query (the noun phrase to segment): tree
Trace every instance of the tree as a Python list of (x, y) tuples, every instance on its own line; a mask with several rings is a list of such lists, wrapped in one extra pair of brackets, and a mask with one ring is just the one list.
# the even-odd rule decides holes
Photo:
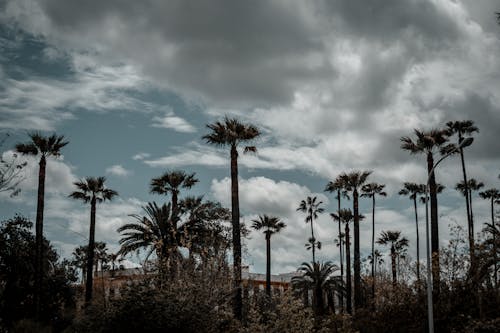
[(356, 308), (360, 308), (362, 305), (361, 282), (361, 269), (360, 246), (359, 224), (360, 218), (358, 202), (359, 198), (359, 192), (358, 192), (365, 183), (368, 177), (371, 173), (371, 171), (355, 171), (348, 173), (344, 173), (339, 176), (345, 189), (352, 192), (353, 204), (354, 238), (354, 303)]
[[(459, 154), (460, 152), (462, 170), (463, 176), (463, 180), (462, 184), (464, 188), (463, 192), (466, 202), (466, 209), (468, 225), (468, 231), (469, 245), (470, 257), (471, 263), (474, 259), (474, 230), (470, 205), (471, 200), (470, 197), (470, 193), (468, 189), (468, 183), (466, 169), (465, 164), (463, 148), (461, 146), (458, 150)], [(448, 135), (458, 134), (458, 144), (460, 145), (465, 138), (471, 136), (475, 132), (479, 132), (478, 128), (474, 126), (474, 122), (470, 120), (464, 121), (451, 121), (446, 123)], [(452, 145), (453, 148), (456, 149), (456, 145)]]
[(271, 236), (276, 233), (279, 233), (282, 229), (286, 227), (286, 224), (277, 217), (265, 215), (261, 215), (258, 219), (252, 221), (252, 228), (258, 231), (264, 229), (263, 233), (265, 234), (266, 244), (266, 292), (269, 297), (271, 296)]
[[(361, 197), (365, 197), (372, 198), (372, 251), (371, 253), (373, 258), (375, 250), (374, 248), (375, 240), (375, 199), (376, 195), (383, 196), (384, 198), (388, 194), (384, 191), (385, 185), (380, 184), (376, 183), (369, 183), (362, 186), (362, 192)], [(372, 298), (375, 299), (375, 271), (374, 266), (376, 262), (372, 261), (371, 269), (372, 281)]]
[(344, 234), (346, 250), (346, 299), (347, 297), (346, 305), (346, 309), (349, 314), (353, 313), (352, 312), (352, 293), (351, 270), (350, 242), (350, 234), (349, 223), (354, 220), (354, 216), (350, 209), (340, 209), (338, 214), (332, 213), (330, 215), (333, 219), (345, 224), (345, 232)]
[(16, 145), (16, 151), (24, 155), (40, 156), (39, 165), (37, 204), (37, 209), (35, 227), (35, 246), (36, 250), (35, 255), (36, 259), (35, 264), (35, 291), (34, 295), (37, 320), (39, 319), (40, 309), (40, 296), (42, 292), (43, 260), (44, 261), (42, 248), (43, 238), (43, 222), (44, 204), (45, 182), (47, 157), (52, 156), (56, 158), (60, 156), (60, 150), (70, 142), (64, 140), (64, 136), (57, 136), (56, 134), (46, 137), (40, 133), (36, 132), (28, 134), (31, 140), (26, 143), (20, 143)]
[(418, 214), (417, 209), (417, 196), (422, 195), (420, 194), (425, 194), (425, 186), (427, 185), (407, 182), (404, 183), (404, 188), (400, 190), (398, 194), (408, 196), (410, 200), (413, 200), (414, 206), (415, 217), (416, 235), (416, 241), (417, 275), (417, 281), (420, 282), (420, 259), (419, 255), (420, 251), (419, 242)]
[(390, 245), (391, 257), (392, 278), (393, 282), (393, 287), (395, 288), (397, 284), (396, 262), (398, 254), (398, 252), (403, 250), (404, 248), (408, 247), (409, 241), (406, 237), (401, 238), (401, 231), (382, 231), (380, 237), (377, 239), (377, 243), (383, 245)]
[(85, 293), (85, 301), (86, 305), (89, 305), (92, 299), (93, 277), (93, 269), (95, 249), (95, 235), (96, 213), (96, 206), (99, 201), (99, 203), (111, 200), (119, 194), (112, 189), (106, 188), (104, 184), (105, 180), (105, 177), (88, 177), (83, 180), (73, 183), (79, 189), (70, 194), (69, 197), (91, 204), (90, 221), (89, 241), (88, 245), (87, 262), (86, 275), (87, 273)]
[[(23, 169), (27, 164), (27, 161), (21, 162), (17, 162), (18, 156), (15, 152), (10, 159), (5, 159), (3, 155), (4, 154), (0, 154), (0, 192), (10, 192), (10, 196), (13, 197), (19, 194), (20, 190), (18, 186), (24, 178), (21, 173)], [(9, 135), (7, 134), (0, 142), (0, 147), (2, 147), (6, 139)]]
[(318, 315), (322, 315), (325, 308), (324, 293), (332, 289), (332, 284), (333, 280), (331, 275), (339, 268), (330, 262), (320, 263), (313, 262), (312, 264), (306, 263), (304, 262), (298, 270), (299, 272), (303, 272), (301, 276), (296, 276), (292, 278), (292, 283), (296, 289), (303, 290), (313, 290), (313, 306), (314, 312)]
[(178, 202), (178, 196), (181, 188), (186, 188), (188, 189), (195, 185), (198, 181), (195, 177), (195, 173), (187, 174), (184, 171), (177, 170), (173, 171), (169, 171), (165, 172), (162, 176), (152, 179), (150, 185), (150, 189), (151, 193), (162, 194), (171, 194), (171, 201), (172, 213), (175, 218), (173, 220), (175, 230), (177, 228)]
[(473, 218), (472, 197), (472, 191), (477, 191), (484, 187), (484, 183), (480, 182), (473, 178), (470, 178), (467, 182), (461, 181), (456, 184), (455, 189), (461, 193), (465, 197), (468, 202), (467, 208), (468, 212), (468, 229), (469, 247), (470, 257), (472, 261), (474, 257), (474, 247), (475, 249), (474, 240), (474, 222)]
[(311, 238), (309, 238), (309, 242), (311, 246), (313, 263), (315, 262), (315, 247), (321, 247), (321, 243), (318, 241), (316, 241), (314, 234), (313, 222), (318, 218), (318, 214), (324, 213), (324, 208), (319, 206), (324, 202), (318, 201), (316, 196), (312, 197), (308, 196), (305, 200), (302, 200), (297, 210), (306, 213), (305, 223), (310, 223), (311, 229)]
[[(233, 312), (236, 318), (242, 320), (242, 290), (241, 267), (241, 240), (238, 185), (238, 166), (237, 162), (238, 156), (238, 148), (239, 144), (253, 140), (260, 135), (260, 131), (254, 126), (249, 124), (244, 124), (236, 119), (226, 117), (223, 122), (218, 122), (206, 125), (212, 132), (202, 137), (206, 142), (218, 146), (230, 146), (231, 176), (231, 197), (232, 205), (231, 209), (232, 213), (233, 268), (235, 292), (233, 306)], [(246, 146), (243, 152), (256, 152), (255, 146)]]
[(402, 141), (401, 148), (408, 151), (412, 154), (425, 154), (427, 161), (427, 174), (429, 174), (430, 209), (431, 231), (432, 270), (435, 294), (435, 296), (439, 295), (440, 278), (439, 257), (439, 237), (438, 216), (437, 185), (434, 172), (431, 172), (434, 166), (434, 153), (447, 142), (447, 131), (445, 130), (433, 129), (429, 131), (422, 131), (415, 129), (414, 132), (417, 140), (414, 140), (409, 137), (402, 137), (401, 140)]
[[(337, 214), (339, 214), (341, 207), (341, 196), (348, 200), (350, 199), (348, 193), (343, 186), (342, 180), (338, 177), (333, 181), (331, 181), (326, 185), (325, 190), (331, 193), (336, 192), (335, 198), (337, 201), (338, 206), (337, 209)], [(344, 278), (343, 254), (342, 238), (341, 222), (342, 221), (338, 220), (338, 233), (339, 247), (340, 267), (341, 279), (343, 282)], [(343, 297), (342, 299), (343, 294), (341, 292), (339, 303), (343, 311)]]
[[(493, 188), (484, 191), (479, 193), (479, 196), (483, 199), (490, 200), (491, 206), (491, 218), (492, 220), (491, 225), (494, 230), (496, 227), (494, 211), (494, 203), (500, 199), (500, 190)], [(495, 257), (494, 274), (495, 288), (498, 282), (497, 261), (497, 242), (495, 236), (497, 233), (495, 230), (492, 234), (493, 238), (494, 249), (493, 249)]]

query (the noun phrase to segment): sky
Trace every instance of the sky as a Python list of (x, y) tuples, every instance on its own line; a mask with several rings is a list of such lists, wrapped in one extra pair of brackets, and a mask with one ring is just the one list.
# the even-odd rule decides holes
[[(410, 241), (409, 254), (415, 258), (415, 225), (411, 200), (397, 195), (405, 181), (423, 183), (426, 179), (426, 163), (424, 155), (412, 155), (400, 149), (400, 137), (412, 135), (415, 128), (426, 130), (443, 127), (447, 121), (472, 119), (479, 129), (473, 144), (464, 151), (469, 175), (485, 183), (485, 188), (500, 188), (500, 137), (500, 29), (494, 12), (500, 11), (500, 4), (494, 0), (401, 0), (369, 1), (337, 0), (290, 1), (280, 0), (148, 1), (4, 0), (0, 4), (0, 135), (10, 134), (1, 148), (4, 158), (10, 158), (15, 143), (27, 141), (29, 132), (64, 135), (69, 142), (58, 159), (49, 160), (47, 168), (44, 233), (63, 257), (69, 257), (76, 246), (86, 244), (89, 226), (89, 207), (67, 197), (75, 188), (72, 183), (87, 176), (107, 176), (106, 185), (120, 193), (116, 200), (98, 205), (96, 239), (107, 243), (111, 251), (118, 250), (118, 226), (134, 221), (129, 214), (141, 214), (141, 207), (150, 201), (165, 202), (170, 198), (149, 193), (149, 181), (172, 169), (195, 173), (200, 182), (180, 195), (203, 195), (230, 208), (229, 150), (206, 145), (201, 137), (209, 132), (205, 125), (229, 116), (257, 126), (263, 134), (254, 143), (258, 150), (256, 155), (240, 155), (240, 208), (243, 221), (248, 224), (260, 214), (280, 216), (288, 227), (272, 238), (273, 273), (294, 271), (302, 262), (311, 260), (311, 253), (304, 248), (310, 231), (303, 214), (295, 210), (306, 196), (318, 196), (326, 211), (314, 224), (318, 239), (324, 244), (316, 258), (338, 262), (338, 250), (333, 243), (338, 229), (328, 214), (336, 210), (334, 196), (324, 191), (325, 185), (344, 171), (371, 170), (370, 181), (386, 184), (387, 198), (376, 198), (376, 234), (383, 230), (400, 230)], [(436, 179), (447, 187), (439, 197), (440, 243), (445, 247), (449, 239), (448, 224), (466, 225), (464, 198), (453, 189), (462, 176), (458, 157), (450, 157), (439, 166)], [(5, 193), (0, 195), (0, 218), (6, 219), (20, 213), (35, 221), (38, 161), (29, 157), (20, 194), (12, 199)], [(244, 261), (255, 272), (265, 272), (265, 235), (254, 231), (246, 241)], [(361, 223), (361, 256), (369, 255), (371, 235), (371, 200), (361, 198), (360, 209), (367, 219)], [(489, 218), (489, 203), (476, 195), (472, 198), (477, 231)], [(421, 258), (424, 254), (424, 221), (420, 219)]]

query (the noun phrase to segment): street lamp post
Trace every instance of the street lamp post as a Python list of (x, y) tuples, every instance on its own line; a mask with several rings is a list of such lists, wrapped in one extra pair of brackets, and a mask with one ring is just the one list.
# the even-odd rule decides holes
[(432, 169), (428, 173), (426, 185), (425, 198), (426, 222), (426, 242), (427, 270), (427, 297), (428, 321), (428, 325), (429, 333), (434, 333), (433, 305), (432, 294), (432, 282), (431, 257), (429, 239), (430, 239), (428, 209), (428, 203), (429, 183), (431, 175), (433, 174), (436, 167), (446, 158), (451, 155), (455, 153), (460, 149), (471, 145), (473, 141), (473, 138), (466, 138), (457, 146), (439, 159), (434, 165)]

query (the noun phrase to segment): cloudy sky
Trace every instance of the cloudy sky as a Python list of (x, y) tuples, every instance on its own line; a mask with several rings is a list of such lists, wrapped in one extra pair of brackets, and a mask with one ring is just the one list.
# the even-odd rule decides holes
[[(377, 230), (401, 230), (411, 241), (410, 255), (415, 253), (415, 229), (410, 200), (396, 195), (404, 181), (425, 182), (425, 158), (400, 150), (400, 136), (411, 135), (414, 128), (427, 129), (441, 127), (449, 120), (473, 120), (480, 130), (466, 155), (470, 175), (491, 187), (499, 187), (500, 159), (500, 29), (495, 14), (500, 5), (496, 0), (274, 1), (184, 1), (148, 1), (0, 0), (0, 134), (11, 134), (1, 148), (6, 158), (16, 142), (27, 141), (27, 133), (34, 130), (64, 135), (70, 142), (59, 159), (49, 161), (46, 185), (45, 234), (65, 257), (76, 247), (87, 242), (89, 208), (67, 198), (76, 180), (86, 176), (107, 176), (107, 185), (120, 193), (118, 200), (98, 206), (97, 239), (107, 242), (112, 251), (117, 249), (117, 228), (125, 223), (149, 201), (163, 202), (167, 198), (149, 194), (148, 181), (168, 170), (179, 169), (196, 173), (201, 182), (183, 195), (202, 195), (230, 207), (228, 151), (206, 145), (200, 137), (209, 132), (205, 125), (229, 115), (257, 125), (264, 134), (255, 142), (259, 154), (240, 158), (240, 204), (244, 222), (264, 213), (280, 216), (289, 226), (273, 239), (274, 271), (289, 272), (311, 257), (304, 247), (309, 231), (302, 215), (294, 210), (307, 195), (318, 195), (328, 212), (336, 210), (333, 197), (322, 189), (342, 171), (373, 170), (369, 180), (387, 184), (388, 197), (377, 200)], [(465, 224), (463, 200), (453, 188), (461, 176), (457, 157), (444, 161), (436, 176), (447, 188), (440, 197), (440, 229), (442, 245), (447, 244), (449, 223)], [(30, 159), (19, 197), (0, 196), (1, 219), (8, 218), (19, 212), (35, 220), (37, 161)], [(316, 229), (324, 246), (318, 255), (321, 260), (338, 260), (338, 251), (333, 244), (337, 228), (326, 213), (317, 220)], [(244, 260), (253, 271), (264, 272), (265, 260), (264, 236), (254, 232), (246, 242), (248, 250)], [(475, 197), (476, 230), (488, 219), (488, 203)], [(370, 222), (361, 224), (363, 256), (369, 254)], [(360, 209), (371, 221), (371, 202), (363, 198)]]

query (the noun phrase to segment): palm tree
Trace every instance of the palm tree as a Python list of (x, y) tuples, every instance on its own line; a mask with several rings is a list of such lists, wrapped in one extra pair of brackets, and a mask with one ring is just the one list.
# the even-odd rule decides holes
[(359, 208), (358, 204), (359, 194), (358, 190), (364, 185), (368, 177), (371, 173), (371, 171), (353, 171), (348, 174), (344, 173), (339, 176), (344, 188), (348, 191), (352, 191), (353, 203), (354, 231), (354, 299), (355, 307), (358, 308), (362, 306), (361, 281), (361, 270), (360, 247), (359, 222), (360, 220)]
[(472, 261), (474, 257), (474, 222), (473, 218), (472, 197), (472, 191), (477, 191), (484, 187), (484, 183), (480, 182), (473, 178), (470, 178), (467, 182), (461, 181), (455, 185), (455, 189), (461, 193), (465, 197), (468, 202), (468, 223), (469, 239), (470, 255)]
[(345, 254), (346, 252), (346, 299), (347, 297), (346, 305), (346, 309), (349, 314), (353, 313), (352, 312), (352, 295), (351, 272), (351, 268), (350, 245), (350, 234), (349, 223), (354, 220), (354, 216), (350, 209), (340, 209), (338, 214), (332, 213), (330, 215), (333, 219), (345, 224), (345, 229), (344, 238), (346, 249)]
[[(468, 183), (467, 176), (464, 158), (463, 148), (461, 146), (458, 150), (460, 154), (461, 159), (461, 163), (463, 175), (463, 180), (462, 184), (464, 188), (463, 192), (466, 202), (466, 207), (468, 226), (468, 232), (470, 255), (471, 263), (474, 257), (474, 230), (471, 211), (470, 206), (470, 193), (468, 189)], [(458, 136), (458, 144), (461, 144), (465, 137), (469, 137), (475, 132), (479, 132), (478, 128), (474, 126), (474, 122), (470, 120), (464, 121), (450, 121), (446, 123), (448, 135), (457, 134)]]
[(40, 133), (36, 132), (28, 134), (31, 140), (27, 143), (18, 143), (15, 148), (17, 152), (23, 155), (40, 156), (39, 165), (37, 204), (37, 209), (35, 227), (35, 251), (36, 255), (35, 268), (35, 290), (34, 295), (36, 318), (39, 319), (40, 311), (40, 296), (42, 291), (43, 261), (43, 224), (44, 202), (46, 167), (47, 157), (52, 156), (56, 158), (60, 156), (60, 150), (70, 142), (64, 140), (64, 136), (57, 136), (56, 134), (46, 137)]
[(392, 274), (393, 286), (395, 288), (397, 284), (396, 265), (397, 253), (403, 249), (408, 246), (409, 242), (405, 237), (401, 238), (401, 231), (382, 231), (380, 237), (377, 239), (377, 243), (383, 245), (390, 245)]
[(305, 200), (302, 200), (297, 210), (306, 213), (306, 217), (305, 222), (310, 223), (311, 229), (311, 237), (308, 242), (311, 244), (312, 252), (312, 260), (315, 264), (315, 249), (317, 245), (321, 246), (321, 243), (316, 241), (314, 234), (313, 222), (318, 218), (318, 214), (324, 213), (324, 208), (319, 206), (324, 202), (318, 201), (316, 196), (312, 197), (308, 196)]
[(447, 140), (447, 131), (443, 130), (433, 129), (429, 131), (422, 131), (415, 129), (416, 140), (414, 140), (409, 137), (402, 137), (401, 140), (402, 141), (401, 148), (408, 151), (412, 154), (425, 154), (427, 161), (427, 174), (431, 174), (429, 180), (430, 203), (431, 235), (432, 269), (435, 293), (436, 297), (439, 293), (440, 280), (439, 255), (438, 205), (437, 196), (437, 186), (434, 172), (431, 172), (434, 166), (434, 154)]
[(282, 229), (286, 227), (286, 224), (277, 217), (265, 215), (260, 215), (258, 220), (253, 220), (252, 228), (258, 231), (264, 229), (263, 233), (265, 234), (266, 244), (266, 292), (269, 297), (271, 296), (271, 236), (276, 233), (279, 233)]
[[(377, 271), (377, 266), (379, 266), (384, 263), (384, 260), (380, 251), (378, 249), (374, 251), (374, 256), (370, 255), (369, 254), (368, 259), (370, 263), (374, 262), (374, 265), (375, 275)], [(375, 258), (375, 260), (372, 259)]]
[[(171, 194), (171, 204), (173, 217), (178, 217), (178, 196), (181, 188), (185, 188), (189, 189), (199, 181), (195, 177), (195, 173), (187, 174), (183, 171), (177, 170), (172, 171), (166, 171), (162, 176), (152, 179), (150, 185), (150, 192), (158, 194)], [(175, 230), (177, 227), (177, 219), (175, 218), (173, 220)]]
[(400, 190), (398, 194), (408, 196), (410, 200), (413, 200), (414, 206), (415, 215), (416, 237), (416, 243), (417, 265), (417, 281), (420, 282), (420, 274), (419, 239), (418, 217), (417, 206), (417, 196), (422, 195), (420, 194), (425, 194), (425, 186), (427, 185), (407, 182), (404, 183), (404, 188)]
[[(362, 186), (362, 192), (361, 197), (365, 197), (372, 198), (372, 255), (373, 258), (375, 250), (374, 248), (375, 240), (375, 199), (376, 195), (383, 196), (384, 198), (388, 194), (384, 191), (385, 185), (376, 183), (369, 183)], [(372, 261), (371, 269), (372, 281), (372, 298), (375, 299), (375, 278), (374, 261)]]
[(320, 263), (313, 262), (312, 265), (304, 262), (298, 270), (303, 273), (301, 276), (296, 276), (292, 278), (292, 283), (296, 289), (304, 291), (313, 290), (313, 306), (314, 312), (318, 315), (323, 314), (325, 306), (324, 297), (323, 293), (333, 289), (334, 285), (338, 287), (339, 283), (332, 278), (332, 274), (339, 268), (330, 262)]
[(498, 282), (497, 261), (497, 245), (496, 236), (497, 232), (495, 230), (496, 228), (494, 212), (494, 205), (500, 198), (500, 190), (492, 188), (480, 193), (479, 192), (479, 196), (483, 199), (490, 200), (491, 206), (491, 220), (492, 218), (491, 226), (494, 231), (493, 233), (494, 255), (495, 262), (494, 267), (494, 274), (495, 288)]
[(85, 295), (85, 300), (86, 306), (90, 304), (92, 297), (93, 273), (92, 275), (94, 259), (95, 235), (96, 213), (96, 206), (98, 202), (109, 201), (119, 194), (115, 191), (104, 186), (105, 177), (88, 177), (83, 180), (73, 183), (80, 191), (75, 191), (68, 196), (77, 200), (81, 200), (85, 203), (91, 203), (90, 226), (87, 260), (87, 272)]
[[(326, 185), (325, 190), (331, 193), (336, 191), (336, 197), (338, 206), (337, 209), (337, 214), (339, 214), (341, 207), (341, 196), (348, 200), (350, 199), (348, 192), (344, 189), (341, 178), (337, 177), (334, 181), (331, 181)], [(338, 219), (338, 232), (339, 246), (340, 266), (341, 280), (344, 280), (343, 254), (341, 223)], [(339, 301), (341, 309), (343, 309), (343, 301), (342, 294), (340, 294), (341, 297)]]
[[(242, 124), (239, 120), (226, 117), (223, 122), (218, 122), (206, 125), (212, 132), (202, 137), (206, 142), (218, 146), (230, 146), (231, 174), (231, 196), (232, 206), (231, 208), (232, 214), (233, 268), (235, 292), (233, 306), (233, 313), (238, 320), (242, 320), (242, 289), (241, 266), (241, 240), (238, 185), (238, 165), (237, 161), (238, 157), (238, 145), (254, 139), (260, 135), (260, 131), (254, 126), (249, 124)], [(252, 146), (245, 147), (244, 152), (255, 152), (256, 148)]]

